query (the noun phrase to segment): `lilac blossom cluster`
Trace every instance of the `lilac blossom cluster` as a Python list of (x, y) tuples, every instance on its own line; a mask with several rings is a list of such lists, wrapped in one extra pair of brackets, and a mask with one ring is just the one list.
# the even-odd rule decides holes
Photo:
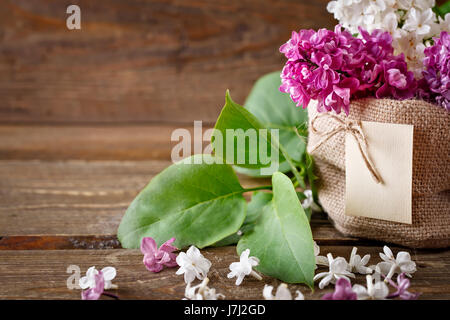
[(414, 97), (417, 87), (417, 83), (412, 72), (408, 71), (406, 62), (403, 54), (395, 56), (390, 33), (377, 30), (369, 33), (361, 28), (359, 30), (362, 38), (355, 38), (338, 24), (333, 32), (324, 28), (317, 31), (311, 30), (302, 30), (298, 32), (293, 32), (290, 40), (280, 47), (280, 51), (285, 55), (288, 60), (281, 74), (282, 84), (279, 91), (289, 93), (294, 102), (306, 108), (311, 100), (318, 100), (318, 112), (328, 112), (333, 110), (338, 114), (343, 110), (347, 115), (349, 111), (349, 105), (352, 98), (373, 96), (380, 98), (408, 99)]
[(450, 35), (447, 31), (442, 31), (439, 38), (434, 38), (434, 45), (426, 48), (424, 54), (425, 52), (423, 78), (419, 82), (419, 94), (422, 99), (435, 103), (443, 107), (448, 111), (450, 111)]

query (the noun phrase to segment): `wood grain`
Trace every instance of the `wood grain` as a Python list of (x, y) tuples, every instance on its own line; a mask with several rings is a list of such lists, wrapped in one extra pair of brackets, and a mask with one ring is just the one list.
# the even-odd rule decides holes
[[(17, 248), (27, 249), (34, 248), (49, 248), (53, 249), (74, 248), (87, 236), (115, 235), (122, 216), (129, 204), (137, 194), (151, 179), (155, 175), (171, 163), (167, 161), (158, 161), (0, 161), (0, 236), (4, 237), (0, 242), (0, 249)], [(342, 236), (330, 225), (325, 215), (316, 213), (312, 220), (313, 232), (316, 240), (322, 243), (356, 243), (356, 239)], [(240, 175), (240, 181), (245, 188), (268, 184), (267, 179), (253, 179)], [(73, 237), (70, 239), (33, 237), (26, 241), (22, 238), (13, 238), (17, 236), (41, 236), (43, 235), (52, 236), (56, 235), (82, 237), (77, 243)], [(49, 244), (52, 239), (56, 242), (53, 245)], [(103, 247), (108, 247), (107, 242)]]
[[(194, 150), (194, 143), (210, 139), (202, 139), (201, 135), (194, 135), (193, 123), (176, 125), (172, 124), (120, 125), (107, 125), (103, 124), (89, 125), (5, 125), (0, 125), (0, 159), (41, 160), (170, 160), (172, 149), (179, 141), (178, 137), (171, 141), (173, 131), (179, 129), (187, 130), (190, 134), (191, 150)], [(203, 134), (214, 125), (203, 124)], [(207, 141), (202, 146), (206, 147)]]
[[(156, 274), (147, 271), (142, 263), (142, 254), (137, 250), (112, 249), (114, 250), (90, 250), (22, 251), (18, 250), (10, 251), (0, 251), (0, 299), (80, 299), (80, 290), (68, 290), (65, 283), (69, 275), (65, 271), (70, 264), (79, 265), (83, 276), (89, 266), (95, 265), (99, 268), (106, 266), (114, 266), (117, 270), (117, 276), (115, 282), (120, 288), (110, 291), (123, 299), (183, 299), (185, 287), (183, 277), (175, 275), (176, 269), (166, 269)], [(241, 286), (236, 287), (233, 279), (227, 279), (228, 267), (230, 263), (239, 260), (234, 247), (222, 247), (224, 248), (205, 249), (201, 251), (212, 263), (212, 267), (208, 275), (210, 279), (210, 286), (215, 288), (229, 299), (262, 299), (262, 291), (265, 283), (276, 286), (281, 282), (265, 276), (262, 282), (251, 278), (246, 278)], [(450, 283), (441, 280), (447, 278), (450, 265), (450, 252), (417, 251), (411, 250), (412, 259), (416, 261), (418, 270), (413, 276), (410, 292), (422, 292), (421, 299), (450, 299)], [(303, 285), (290, 285), (291, 291), (300, 290), (304, 293), (306, 299), (318, 299), (327, 292), (332, 291), (331, 287), (321, 290), (317, 288), (313, 293)], [(322, 246), (322, 253), (330, 252), (335, 256), (349, 257), (352, 247), (340, 246)], [(371, 263), (376, 263), (380, 261), (377, 253), (381, 251), (381, 247), (359, 247), (359, 254), (371, 254)], [(365, 276), (359, 275), (354, 283), (365, 283)], [(398, 252), (398, 248), (393, 248), (394, 252)]]
[(290, 37), (292, 29), (331, 27), (336, 23), (326, 9), (327, 0), (314, 1), (298, 0), (206, 0), (188, 1), (166, 0), (95, 0), (73, 0), (69, 4), (78, 4), (81, 9), (81, 30), (69, 31), (66, 27), (66, 12), (67, 2), (46, 0), (5, 0), (0, 2), (0, 115), (0, 121), (53, 122), (155, 122), (166, 121), (191, 122), (195, 120), (215, 121), (224, 102), (225, 89), (230, 89), (233, 97), (237, 102), (243, 102), (254, 81), (263, 74), (282, 69), (283, 59), (277, 48)]

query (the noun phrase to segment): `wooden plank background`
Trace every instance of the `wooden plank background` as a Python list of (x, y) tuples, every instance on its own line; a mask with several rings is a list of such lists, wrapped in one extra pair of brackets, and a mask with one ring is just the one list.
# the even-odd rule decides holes
[[(66, 288), (66, 268), (71, 264), (80, 265), (83, 274), (88, 267), (112, 265), (118, 269), (116, 293), (123, 299), (182, 299), (185, 284), (172, 268), (156, 274), (145, 271), (139, 250), (122, 250), (116, 236), (117, 227), (128, 204), (153, 176), (169, 165), (173, 143), (170, 139), (173, 130), (182, 126), (192, 132), (192, 120), (204, 120), (206, 127), (214, 122), (224, 102), (224, 92), (228, 87), (236, 101), (243, 102), (255, 80), (265, 73), (281, 69), (284, 61), (277, 48), (290, 37), (291, 29), (331, 27), (336, 23), (326, 11), (327, 0), (308, 1), (304, 0), (72, 0), (1, 0), (0, 8), (0, 299), (80, 299), (80, 291)], [(450, 298), (450, 252), (446, 250), (408, 250), (418, 265), (411, 290), (423, 293), (422, 297), (428, 299)], [(246, 280), (240, 288), (226, 278), (229, 263), (239, 260), (234, 247), (208, 248), (201, 251), (214, 263), (210, 273), (211, 285), (230, 299), (261, 299), (264, 283), (278, 285), (278, 281), (265, 276), (264, 281)], [(314, 214), (311, 223), (314, 238), (326, 253), (348, 257), (353, 246), (359, 246), (361, 254), (370, 253), (375, 264), (384, 244), (345, 236), (337, 232), (324, 214)], [(66, 6), (77, 3), (81, 7), (82, 31), (68, 31), (65, 25)], [(307, 299), (316, 299), (331, 289), (311, 291), (299, 285), (291, 287), (292, 292), (300, 288)], [(264, 184), (268, 181), (239, 176), (243, 185), (249, 187)], [(365, 283), (362, 275), (356, 282)], [(393, 246), (395, 252), (404, 249)]]
[[(262, 75), (282, 68), (283, 59), (277, 48), (290, 37), (292, 29), (330, 27), (336, 24), (326, 10), (326, 0), (307, 1), (295, 0), (201, 0), (192, 1), (176, 0), (77, 0), (63, 1), (41, 0), (2, 0), (0, 7), (0, 120), (8, 122), (175, 122), (191, 122), (196, 119), (214, 123), (224, 102), (225, 89), (230, 89), (233, 97), (242, 103), (255, 80)], [(81, 30), (67, 30), (66, 25), (66, 6), (77, 3), (81, 9)]]

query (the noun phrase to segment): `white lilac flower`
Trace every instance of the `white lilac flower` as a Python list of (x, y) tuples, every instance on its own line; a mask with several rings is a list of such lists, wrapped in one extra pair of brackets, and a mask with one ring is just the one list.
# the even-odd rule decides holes
[[(286, 284), (282, 283), (277, 288), (275, 296), (274, 297), (272, 293), (273, 289), (273, 286), (267, 285), (266, 284), (263, 290), (263, 297), (267, 300), (292, 300), (292, 296)], [(304, 297), (302, 293), (298, 290), (296, 291), (297, 297), (293, 300), (304, 300)]]
[(348, 271), (353, 272), (351, 271), (357, 272), (361, 274), (369, 274), (373, 272), (371, 268), (366, 266), (370, 259), (370, 254), (366, 254), (362, 259), (360, 255), (356, 254), (357, 252), (357, 248), (353, 247), (349, 261), (348, 267), (349, 265), (349, 267)]
[(404, 251), (399, 252), (395, 258), (389, 247), (385, 246), (383, 249), (384, 253), (380, 253), (380, 257), (384, 261), (377, 264), (377, 268), (381, 274), (386, 275), (386, 279), (391, 279), (395, 273), (404, 273), (411, 278), (411, 274), (416, 271), (416, 262), (412, 261), (409, 253)]
[(232, 271), (228, 274), (228, 278), (237, 277), (236, 281), (236, 285), (240, 285), (246, 275), (251, 275), (261, 281), (262, 277), (251, 269), (259, 264), (259, 259), (255, 257), (249, 257), (250, 249), (246, 249), (241, 253), (239, 262), (235, 262), (230, 264), (229, 269)]
[(306, 190), (305, 189), (304, 194), (306, 197), (302, 202), (301, 204), (304, 210), (310, 208), (313, 203), (313, 195), (311, 190)]
[(316, 263), (316, 268), (317, 270), (317, 265), (321, 265), (328, 266), (329, 264), (328, 258), (324, 256), (320, 256), (320, 248), (314, 240), (314, 251)]
[(426, 10), (427, 8), (431, 8), (435, 6), (435, 0), (397, 0), (397, 5), (399, 9), (406, 10), (410, 10), (411, 8), (415, 8), (419, 10)]
[(443, 17), (445, 18), (439, 17), (439, 23), (442, 27), (441, 28), (442, 31), (446, 31), (450, 33), (450, 13), (448, 13)]
[(186, 283), (190, 283), (196, 278), (203, 280), (207, 275), (211, 266), (211, 262), (207, 259), (200, 253), (199, 249), (194, 246), (191, 246), (186, 253), (180, 252), (176, 259), (177, 264), (180, 266), (176, 273), (178, 275), (184, 274), (184, 279)]
[(307, 189), (307, 190), (304, 191), (305, 198), (302, 202), (301, 204), (304, 210), (305, 209), (311, 208), (311, 210), (316, 211), (321, 211), (321, 209), (314, 201), (312, 190)]
[(354, 278), (355, 276), (354, 274), (348, 271), (348, 264), (346, 260), (342, 257), (338, 257), (334, 259), (330, 252), (327, 254), (329, 266), (329, 272), (323, 272), (318, 274), (314, 277), (314, 281), (323, 278), (319, 284), (319, 288), (322, 289), (327, 286), (331, 283), (334, 284), (338, 278), (344, 278), (350, 281), (349, 277)]
[[(79, 279), (79, 285), (81, 289), (91, 289), (95, 288), (96, 284), (95, 276), (100, 272), (93, 266), (87, 269), (86, 276)], [(106, 267), (101, 270), (104, 280), (104, 290), (112, 289), (116, 289), (117, 285), (112, 284), (112, 280), (116, 277), (116, 269), (113, 267)]]
[(432, 25), (436, 23), (433, 21), (437, 18), (431, 8), (423, 11), (416, 10), (414, 7), (408, 13), (404, 24), (402, 28), (407, 31), (414, 32), (418, 35), (424, 36), (428, 35), (432, 29)]
[(210, 288), (206, 285), (209, 283), (209, 278), (206, 277), (199, 285), (193, 286), (191, 288), (191, 283), (188, 283), (185, 290), (185, 298), (182, 300), (214, 300), (223, 299), (226, 297), (222, 294), (218, 293), (217, 294), (215, 289), (214, 288)]
[(389, 294), (389, 289), (385, 282), (381, 281), (375, 281), (375, 284), (371, 275), (366, 275), (367, 284), (367, 288), (361, 285), (357, 284), (353, 285), (353, 290), (357, 295), (358, 300), (369, 300), (367, 299), (376, 300), (381, 300), (385, 299)]
[(393, 40), (392, 45), (396, 55), (403, 53), (404, 54), (408, 65), (408, 69), (414, 73), (417, 79), (422, 78), (424, 51), (425, 47), (431, 44), (432, 37), (437, 37), (442, 31), (450, 31), (450, 14), (443, 19), (435, 14), (432, 10), (435, 4), (435, 0), (335, 0), (328, 3), (327, 10), (332, 13), (342, 26), (351, 32), (360, 36), (358, 26), (370, 32), (376, 29), (381, 29), (389, 32), (392, 36)]

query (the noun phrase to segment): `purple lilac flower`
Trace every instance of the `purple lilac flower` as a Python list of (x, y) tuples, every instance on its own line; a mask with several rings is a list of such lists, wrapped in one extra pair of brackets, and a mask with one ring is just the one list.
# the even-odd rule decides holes
[(167, 241), (158, 249), (157, 245), (154, 239), (150, 237), (144, 237), (142, 240), (140, 249), (144, 255), (143, 262), (145, 266), (149, 271), (154, 272), (160, 272), (164, 267), (173, 267), (177, 266), (176, 258), (176, 254), (172, 252), (178, 249), (171, 244), (175, 241), (175, 238), (172, 238)]
[(380, 88), (376, 89), (376, 97), (379, 98), (390, 97), (401, 100), (412, 98), (417, 87), (417, 83), (413, 73), (407, 71), (407, 65), (402, 55), (401, 59), (384, 60), (382, 63), (383, 71), (383, 83)]
[(103, 293), (104, 289), (105, 280), (104, 279), (103, 274), (100, 270), (94, 277), (95, 277), (95, 286), (89, 289), (85, 290), (83, 290), (81, 294), (82, 300), (98, 300)]
[(420, 293), (412, 293), (407, 291), (410, 286), (410, 280), (406, 277), (405, 273), (401, 273), (397, 278), (397, 284), (396, 284), (390, 279), (388, 279), (389, 283), (395, 288), (397, 289), (397, 291), (389, 295), (388, 298), (394, 298), (398, 297), (404, 300), (415, 300), (419, 297)]
[(328, 112), (334, 110), (337, 114), (343, 110), (348, 115), (350, 99), (363, 96), (391, 97), (397, 99), (408, 99), (413, 97), (417, 86), (413, 73), (409, 72), (403, 55), (393, 56), (392, 38), (388, 32), (376, 30), (369, 34), (366, 30), (360, 29), (362, 39), (355, 38), (338, 24), (333, 32), (324, 28), (317, 31), (311, 30), (302, 30), (298, 32), (293, 32), (290, 40), (280, 47), (280, 51), (285, 55), (288, 60), (281, 74), (282, 83), (279, 90), (290, 94), (293, 101), (299, 106), (306, 108), (312, 99), (318, 100), (318, 112)]
[(344, 278), (339, 278), (336, 283), (335, 286), (335, 291), (332, 293), (328, 293), (322, 296), (321, 300), (357, 300), (357, 296), (356, 294), (352, 289), (352, 287), (350, 281)]
[(424, 78), (419, 83), (419, 96), (425, 100), (435, 103), (443, 107), (448, 111), (450, 111), (450, 35), (447, 31), (442, 31), (439, 38), (434, 38), (434, 45), (426, 48), (424, 52), (425, 53), (424, 64), (425, 69), (422, 73)]

